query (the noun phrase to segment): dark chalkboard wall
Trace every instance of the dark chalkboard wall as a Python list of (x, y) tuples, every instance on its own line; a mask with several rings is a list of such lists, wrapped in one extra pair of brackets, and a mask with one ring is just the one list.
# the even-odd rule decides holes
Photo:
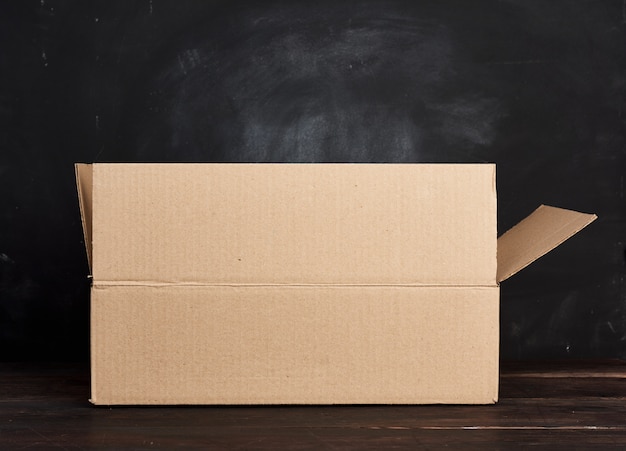
[(274, 2), (209, 1), (37, 0), (0, 3), (0, 360), (85, 360), (88, 355), (88, 279), (73, 178), (74, 161), (395, 162), (495, 162), (498, 166), (499, 221), (500, 234), (542, 203), (598, 213), (600, 219), (578, 236), (502, 285), (502, 357), (506, 359), (626, 357), (626, 206), (624, 180), (626, 168), (626, 8), (621, 0), (589, 1), (502, 0), (456, 1), (296, 1)]

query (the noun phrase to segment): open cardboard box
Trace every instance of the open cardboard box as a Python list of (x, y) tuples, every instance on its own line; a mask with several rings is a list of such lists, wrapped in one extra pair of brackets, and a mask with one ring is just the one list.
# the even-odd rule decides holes
[(95, 404), (356, 404), (495, 403), (498, 398), (499, 348), (499, 283), (588, 225), (597, 216), (543, 206), (497, 240), (495, 164), (77, 164), (76, 171), (88, 258), (93, 276), (91, 296), (91, 401)]

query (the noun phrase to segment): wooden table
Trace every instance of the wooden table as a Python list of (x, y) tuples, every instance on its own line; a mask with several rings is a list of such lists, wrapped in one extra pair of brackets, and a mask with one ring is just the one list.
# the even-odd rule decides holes
[(302, 407), (94, 407), (88, 403), (88, 368), (83, 365), (29, 364), (0, 364), (0, 449), (202, 449), (328, 449), (451, 448), (506, 449), (519, 448), (548, 449), (626, 449), (626, 363), (613, 361), (597, 363), (563, 363), (503, 364), (501, 375), (501, 400), (497, 405), (481, 406), (324, 406)]

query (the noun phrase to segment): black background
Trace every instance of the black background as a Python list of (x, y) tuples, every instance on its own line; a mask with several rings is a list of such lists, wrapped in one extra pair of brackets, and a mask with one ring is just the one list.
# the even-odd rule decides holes
[(73, 162), (117, 161), (376, 162), (494, 162), (498, 164), (499, 228), (500, 234), (543, 203), (599, 214), (600, 219), (583, 232), (502, 285), (501, 356), (505, 359), (579, 358), (626, 358), (626, 206), (624, 180), (626, 173), (626, 4), (620, 0), (591, 1), (497, 0), (460, 1), (299, 1), (279, 2), (203, 1), (86, 1), (1, 1), (0, 6), (0, 360), (86, 360), (88, 356), (88, 274), (74, 184)]

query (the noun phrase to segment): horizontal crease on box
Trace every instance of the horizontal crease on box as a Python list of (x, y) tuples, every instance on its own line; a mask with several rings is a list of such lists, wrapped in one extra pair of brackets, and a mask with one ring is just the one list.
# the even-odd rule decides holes
[(467, 284), (409, 284), (405, 283), (391, 284), (327, 283), (219, 283), (187, 282), (142, 281), (99, 281), (93, 283), (93, 288), (124, 287), (214, 287), (219, 288), (223, 287), (242, 288), (264, 288), (283, 287), (306, 288), (491, 288), (499, 286), (495, 283), (491, 285), (483, 284), (477, 284), (473, 285)]

